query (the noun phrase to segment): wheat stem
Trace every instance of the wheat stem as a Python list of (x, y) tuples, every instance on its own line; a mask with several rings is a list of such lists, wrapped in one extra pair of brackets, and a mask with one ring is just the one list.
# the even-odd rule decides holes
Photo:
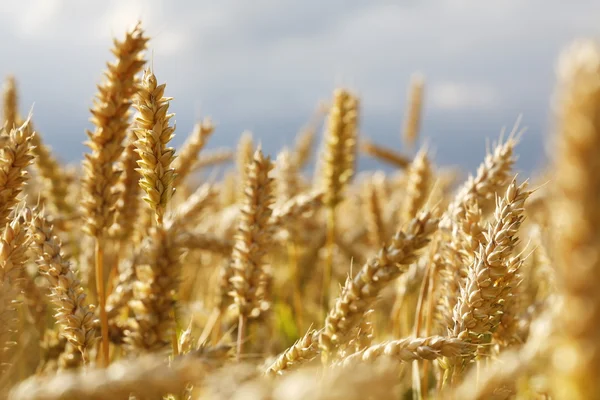
[(104, 241), (100, 238), (96, 238), (95, 245), (95, 263), (96, 289), (100, 312), (101, 333), (102, 343), (101, 341), (102, 355), (102, 365), (106, 368), (109, 364), (109, 349), (108, 326), (108, 319), (106, 311), (106, 294), (104, 281)]

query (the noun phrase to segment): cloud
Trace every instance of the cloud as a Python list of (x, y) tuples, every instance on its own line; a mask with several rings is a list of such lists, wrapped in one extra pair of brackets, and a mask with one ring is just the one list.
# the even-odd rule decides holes
[[(243, 129), (250, 128), (267, 145), (293, 139), (280, 137), (291, 134), (310, 116), (318, 100), (329, 98), (335, 85), (347, 85), (361, 94), (362, 122), (373, 139), (395, 145), (406, 101), (406, 91), (410, 75), (418, 69), (426, 75), (424, 136), (452, 128), (452, 133), (439, 134), (440, 148), (455, 134), (465, 135), (469, 132), (494, 132), (501, 123), (510, 123), (521, 110), (530, 124), (540, 131), (546, 128), (549, 100), (554, 84), (556, 59), (562, 47), (577, 36), (600, 36), (600, 27), (593, 18), (600, 13), (600, 2), (583, 0), (574, 5), (557, 0), (479, 2), (472, 0), (416, 0), (368, 2), (361, 0), (302, 1), (282, 0), (229, 0), (213, 1), (119, 0), (82, 2), (77, 0), (35, 0), (7, 3), (0, 14), (1, 53), (0, 76), (15, 72), (19, 81), (23, 109), (36, 102), (36, 124), (43, 132), (44, 138), (69, 160), (80, 158), (92, 98), (106, 61), (113, 58), (109, 51), (112, 37), (122, 38), (125, 30), (140, 18), (151, 39), (147, 57), (152, 59), (158, 79), (167, 83), (167, 95), (175, 97), (172, 107), (177, 116), (179, 144), (196, 119), (208, 113), (219, 123), (219, 131), (211, 141), (215, 146), (231, 144)], [(469, 130), (458, 128), (468, 120)]]
[(496, 91), (492, 86), (481, 84), (467, 84), (455, 82), (442, 82), (433, 85), (429, 91), (429, 99), (431, 107), (447, 110), (466, 109), (490, 109), (498, 105), (499, 99)]

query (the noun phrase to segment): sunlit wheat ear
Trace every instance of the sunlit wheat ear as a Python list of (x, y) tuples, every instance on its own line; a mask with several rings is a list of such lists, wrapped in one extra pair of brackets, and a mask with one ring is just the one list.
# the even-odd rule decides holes
[(408, 180), (406, 188), (406, 194), (401, 217), (403, 222), (415, 217), (418, 212), (426, 202), (432, 182), (431, 181), (432, 177), (431, 164), (427, 155), (427, 149), (423, 148), (415, 157), (409, 169), (408, 176)]
[(30, 118), (19, 127), (12, 128), (8, 135), (8, 141), (3, 147), (0, 153), (0, 226), (4, 226), (12, 209), (18, 202), (17, 197), (21, 192), (28, 177), (27, 167), (31, 164), (34, 158), (31, 144), (32, 138), (35, 134), (30, 125)]
[(430, 235), (437, 229), (438, 220), (429, 213), (424, 212), (410, 222), (405, 230), (398, 231), (390, 241), (388, 246), (382, 247), (378, 254), (370, 258), (367, 262), (353, 278), (347, 280), (340, 295), (326, 317), (324, 328), (319, 338), (320, 348), (322, 352), (322, 358), (325, 363), (331, 361), (331, 353), (339, 346), (349, 341), (348, 335), (375, 301), (382, 289), (395, 279), (404, 273), (408, 266), (417, 259), (418, 251), (428, 243)]
[(83, 184), (83, 206), (86, 232), (93, 237), (101, 237), (113, 222), (115, 204), (119, 196), (115, 190), (120, 173), (117, 162), (124, 149), (123, 143), (129, 123), (130, 106), (137, 90), (135, 75), (140, 72), (145, 62), (143, 55), (148, 40), (139, 24), (128, 33), (123, 41), (115, 40), (112, 52), (116, 57), (116, 61), (109, 63), (104, 80), (98, 87), (98, 92), (91, 110), (92, 116), (91, 120), (95, 127), (93, 131), (88, 131), (89, 140), (86, 144), (92, 152), (85, 154)]
[(8, 132), (14, 128), (21, 122), (19, 121), (18, 96), (15, 77), (11, 75), (6, 78), (3, 87), (3, 99), (2, 97), (3, 105), (3, 121), (2, 125), (6, 128)]
[(300, 170), (307, 166), (313, 156), (314, 146), (318, 128), (320, 126), (322, 117), (328, 112), (328, 106), (320, 102), (314, 114), (308, 124), (297, 133), (294, 146), (291, 155), (292, 161), (297, 167)]
[(198, 221), (198, 217), (207, 211), (211, 206), (215, 206), (217, 202), (218, 192), (211, 184), (205, 184), (198, 187), (195, 192), (188, 197), (187, 200), (180, 204), (171, 215), (168, 222), (168, 229), (174, 234), (185, 227), (193, 227)]
[(144, 200), (153, 210), (158, 224), (162, 224), (167, 205), (173, 194), (174, 190), (173, 184), (177, 173), (171, 166), (175, 157), (175, 150), (167, 146), (174, 135), (174, 128), (169, 125), (170, 119), (175, 115), (168, 112), (170, 98), (164, 96), (165, 84), (159, 85), (154, 74), (147, 69), (144, 74), (135, 104), (138, 114), (136, 115), (134, 131), (136, 136), (135, 145), (140, 156), (137, 170), (141, 176), (139, 184), (145, 193)]
[(29, 239), (31, 243), (30, 248), (41, 273), (48, 281), (51, 294), (51, 299), (58, 311), (55, 316), (62, 329), (62, 333), (82, 354), (84, 363), (89, 362), (89, 353), (96, 340), (94, 307), (86, 304), (86, 295), (69, 262), (63, 259), (61, 252), (61, 242), (54, 233), (52, 226), (40, 212), (25, 209), (25, 217), (28, 222)]
[(316, 134), (316, 129), (310, 127), (305, 129), (299, 133), (296, 139), (293, 155), (293, 162), (301, 169), (306, 166), (309, 162), (311, 158), (313, 150)]
[[(466, 279), (458, 297), (456, 306), (453, 311), (453, 326), (449, 328), (449, 335), (474, 344), (483, 344), (487, 340), (486, 336), (494, 332), (498, 324), (506, 305), (506, 300), (512, 290), (511, 281), (507, 276), (512, 273), (510, 258), (518, 240), (517, 234), (519, 228), (523, 221), (524, 204), (531, 192), (526, 190), (527, 183), (518, 186), (514, 180), (509, 186), (504, 197), (498, 201), (493, 221), (485, 231), (486, 244), (480, 245), (473, 262), (469, 267)], [(467, 363), (476, 355), (474, 351), (470, 356), (463, 359), (455, 372), (460, 373)]]
[(408, 146), (413, 147), (418, 139), (421, 123), (425, 82), (424, 76), (419, 73), (412, 75), (408, 92), (408, 104), (406, 108), (406, 112), (404, 121), (403, 136), (403, 140)]
[(382, 207), (379, 188), (373, 177), (363, 188), (363, 209), (365, 217), (370, 244), (376, 248), (383, 245), (387, 239), (386, 228), (383, 220)]
[(278, 355), (276, 359), (266, 370), (266, 375), (274, 377), (273, 376), (281, 375), (315, 358), (318, 354), (319, 349), (318, 342), (320, 332), (313, 329), (310, 329), (304, 336), (297, 341), (289, 348), (279, 355)]
[(496, 195), (501, 192), (510, 181), (510, 176), (511, 170), (516, 160), (514, 154), (514, 150), (519, 141), (519, 136), (524, 130), (518, 130), (518, 122), (512, 132), (505, 142), (501, 142), (497, 144), (492, 152), (488, 152), (483, 163), (478, 168), (476, 176), (469, 176), (468, 180), (462, 185), (453, 200), (450, 204), (441, 222), (440, 227), (447, 229), (451, 229), (465, 217), (467, 207), (471, 204), (476, 204), (485, 212), (489, 210)]
[(367, 139), (362, 139), (360, 143), (360, 147), (361, 151), (371, 157), (376, 158), (397, 168), (405, 169), (410, 166), (411, 162), (409, 158), (387, 147), (382, 146), (378, 145)]
[(326, 194), (325, 203), (328, 207), (333, 207), (341, 201), (343, 189), (348, 185), (355, 172), (354, 167), (357, 136), (358, 110), (358, 100), (346, 90), (338, 89), (334, 93), (333, 105), (328, 118), (325, 145), (321, 168), (321, 185)]
[(219, 166), (223, 164), (228, 163), (233, 159), (234, 153), (232, 150), (225, 148), (219, 148), (210, 151), (204, 152), (198, 157), (198, 159), (193, 166), (191, 173), (207, 168), (212, 167)]
[[(580, 41), (574, 43), (561, 57), (559, 66), (558, 109), (559, 126), (554, 155), (554, 171), (553, 176), (556, 187), (552, 200), (553, 233), (551, 250), (556, 262), (559, 289), (565, 301), (557, 322), (562, 334), (554, 358), (555, 377), (553, 387), (556, 398), (585, 399), (597, 398), (600, 391), (600, 382), (597, 378), (597, 372), (600, 368), (600, 292), (597, 287), (600, 276), (600, 209), (597, 204), (600, 194), (600, 135), (600, 49), (596, 42)], [(569, 363), (563, 360), (568, 357)]]
[(336, 366), (340, 366), (347, 367), (353, 364), (364, 362), (367, 363), (372, 363), (380, 358), (387, 357), (400, 362), (408, 362), (418, 360), (434, 360), (443, 357), (458, 357), (465, 353), (472, 345), (455, 338), (438, 336), (423, 338), (410, 338), (390, 341), (371, 346), (361, 351), (354, 353), (340, 361)]
[(205, 146), (208, 139), (212, 134), (214, 130), (214, 125), (210, 119), (206, 118), (201, 122), (196, 124), (193, 131), (178, 153), (178, 157), (173, 161), (173, 168), (177, 171), (177, 175), (174, 186), (177, 187), (179, 182), (184, 180), (192, 170), (198, 159), (200, 152)]
[(277, 156), (275, 172), (277, 179), (277, 198), (278, 202), (285, 202), (298, 194), (301, 190), (301, 181), (302, 177), (300, 174), (298, 165), (288, 149), (283, 149)]
[(261, 148), (254, 153), (253, 161), (248, 164), (247, 168), (244, 197), (241, 210), (241, 215), (232, 256), (233, 275), (229, 279), (232, 289), (231, 293), (236, 311), (240, 318), (240, 323), (238, 329), (238, 357), (239, 357), (243, 340), (244, 322), (250, 317), (259, 315), (266, 295), (262, 290), (265, 276), (264, 259), (267, 247), (272, 238), (270, 221), (272, 213), (274, 183), (270, 173), (274, 166), (269, 157), (264, 157)]
[(238, 173), (239, 200), (243, 200), (245, 190), (244, 186), (247, 179), (248, 166), (252, 161), (255, 149), (255, 147), (251, 131), (244, 131), (238, 141), (236, 153), (236, 165)]

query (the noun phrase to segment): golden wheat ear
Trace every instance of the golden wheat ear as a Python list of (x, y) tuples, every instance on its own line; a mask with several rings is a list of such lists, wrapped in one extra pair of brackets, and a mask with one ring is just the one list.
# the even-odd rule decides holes
[(172, 164), (175, 159), (175, 150), (167, 145), (174, 136), (175, 128), (170, 126), (169, 121), (175, 114), (168, 114), (169, 102), (172, 98), (164, 97), (165, 84), (159, 85), (154, 74), (147, 69), (144, 74), (135, 105), (138, 112), (135, 121), (134, 131), (136, 136), (135, 145), (140, 158), (137, 162), (139, 167), (137, 170), (141, 176), (139, 184), (145, 193), (144, 200), (154, 212), (157, 225), (162, 226), (167, 205), (173, 195), (175, 189), (173, 185), (176, 178), (176, 171), (172, 168)]
[(2, 149), (0, 153), (0, 226), (4, 226), (8, 219), (9, 215), (18, 201), (17, 197), (21, 192), (28, 177), (27, 167), (31, 164), (34, 158), (31, 143), (34, 133), (30, 124), (30, 119), (28, 119), (19, 127), (13, 128), (8, 134), (8, 141)]
[(52, 225), (43, 215), (43, 211), (33, 211), (25, 208), (25, 219), (28, 223), (28, 229), (29, 239), (31, 243), (30, 248), (34, 256), (40, 272), (48, 281), (51, 294), (51, 299), (58, 311), (55, 317), (62, 328), (62, 334), (82, 355), (82, 362), (85, 364), (89, 362), (90, 353), (96, 341), (97, 337), (95, 332), (96, 318), (94, 314), (94, 307), (86, 303), (86, 295), (70, 263), (64, 259), (61, 253), (61, 240), (55, 235)]
[(591, 41), (580, 41), (573, 44), (561, 57), (559, 66), (558, 107), (559, 124), (553, 171), (555, 189), (552, 205), (552, 223), (551, 250), (556, 264), (559, 287), (564, 303), (557, 320), (558, 327), (562, 332), (556, 354), (568, 354), (572, 362), (564, 363), (557, 357), (553, 365), (555, 376), (553, 387), (556, 398), (586, 399), (599, 397), (600, 383), (596, 378), (600, 365), (600, 333), (598, 329), (600, 322), (600, 294), (597, 288), (600, 272), (600, 217), (598, 205), (600, 190), (600, 176), (597, 172), (600, 167), (600, 121), (598, 117), (600, 110), (600, 45)]

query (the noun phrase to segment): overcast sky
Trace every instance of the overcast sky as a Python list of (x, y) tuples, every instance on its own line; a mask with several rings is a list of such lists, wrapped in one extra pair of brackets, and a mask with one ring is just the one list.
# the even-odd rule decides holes
[(35, 102), (35, 123), (47, 142), (68, 162), (79, 160), (86, 149), (83, 145), (93, 94), (110, 55), (111, 37), (119, 37), (140, 18), (150, 38), (149, 53), (158, 80), (167, 83), (166, 94), (175, 98), (170, 109), (176, 113), (177, 133), (175, 144), (180, 144), (200, 116), (211, 116), (218, 126), (210, 146), (233, 146), (243, 129), (250, 129), (270, 154), (292, 141), (297, 130), (309, 119), (319, 100), (329, 98), (333, 88), (342, 84), (361, 94), (363, 133), (378, 142), (403, 151), (399, 133), (404, 110), (407, 86), (411, 72), (422, 71), (427, 79), (422, 136), (432, 144), (438, 164), (456, 164), (472, 170), (483, 157), (486, 139), (496, 139), (502, 126), (511, 127), (520, 112), (528, 130), (519, 149), (519, 167), (527, 172), (543, 161), (543, 137), (552, 131), (551, 95), (553, 91), (556, 60), (562, 48), (578, 36), (600, 37), (600, 1), (529, 0), (477, 1), (458, 0), (420, 1), (313, 0), (119, 1), (44, 0), (26, 1), (1, 1), (0, 16), (0, 75), (14, 73), (18, 79), (23, 113)]

